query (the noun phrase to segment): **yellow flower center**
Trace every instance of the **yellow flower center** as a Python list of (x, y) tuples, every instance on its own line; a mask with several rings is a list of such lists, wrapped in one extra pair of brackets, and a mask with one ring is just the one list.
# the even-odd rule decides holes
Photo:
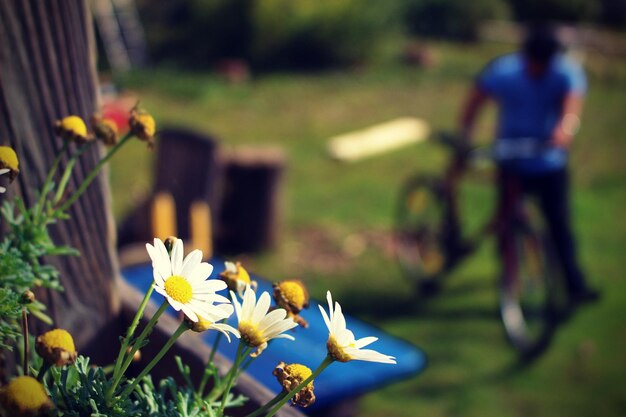
[(283, 281), (278, 284), (278, 288), (279, 288), (282, 296), (286, 299), (288, 303), (296, 307), (301, 310), (307, 302), (307, 296), (305, 290), (303, 286), (300, 282), (296, 281)]
[(0, 164), (7, 168), (11, 169), (13, 171), (19, 171), (19, 162), (17, 156), (15, 152), (11, 147), (5, 146), (0, 146)]
[(327, 349), (330, 356), (335, 360), (341, 362), (347, 362), (353, 359), (349, 355), (345, 353), (343, 349), (337, 342), (335, 338), (331, 335), (327, 342)]
[(241, 339), (249, 346), (257, 347), (262, 345), (266, 341), (261, 332), (257, 328), (257, 326), (245, 321), (240, 323), (239, 324), (238, 329), (241, 335)]
[(67, 132), (68, 132), (81, 137), (87, 137), (87, 128), (85, 122), (79, 116), (71, 115), (73, 116), (68, 116), (64, 118), (60, 121), (60, 128)]
[(192, 331), (197, 332), (203, 332), (210, 329), (213, 322), (204, 318), (200, 316), (198, 316), (198, 321), (196, 322), (192, 322), (191, 327)]
[(193, 292), (192, 287), (186, 279), (180, 276), (170, 276), (165, 282), (165, 290), (168, 295), (173, 299), (178, 302), (185, 304), (192, 300)]
[(9, 408), (15, 408), (21, 412), (35, 412), (39, 410), (43, 407), (49, 405), (50, 401), (44, 388), (35, 378), (28, 376), (21, 376), (14, 379), (8, 384), (4, 390), (3, 397)]
[(43, 334), (40, 338), (41, 343), (45, 345), (49, 349), (61, 349), (71, 353), (75, 352), (75, 346), (72, 337), (70, 333), (63, 329), (54, 329)]
[[(300, 364), (291, 364), (285, 366), (285, 370), (293, 381), (297, 382), (295, 386), (296, 386), (311, 376), (312, 372), (309, 368), (304, 365)], [(310, 381), (306, 387), (311, 388), (313, 387), (313, 381)]]

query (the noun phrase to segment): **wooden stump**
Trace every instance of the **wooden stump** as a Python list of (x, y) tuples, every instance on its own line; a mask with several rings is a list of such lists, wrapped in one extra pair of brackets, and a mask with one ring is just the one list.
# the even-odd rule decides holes
[(281, 150), (276, 148), (246, 148), (238, 149), (224, 156), (222, 163), (223, 168), (223, 194), (219, 212), (218, 229), (216, 239), (217, 252), (221, 254), (236, 254), (246, 252), (255, 252), (269, 248), (274, 245), (277, 239), (280, 219), (280, 187), (285, 164), (284, 156)]
[(160, 131), (157, 141), (157, 157), (154, 172), (156, 177), (153, 194), (120, 223), (118, 243), (120, 247), (139, 242), (151, 241), (154, 236), (162, 238), (167, 236), (156, 236), (154, 222), (168, 221), (156, 215), (163, 207), (155, 200), (155, 196), (160, 196), (162, 201), (170, 195), (174, 203), (175, 222), (172, 226), (162, 225), (161, 230), (175, 230), (178, 237), (186, 240), (192, 237), (192, 214), (200, 201), (209, 205), (212, 211), (217, 204), (218, 171), (216, 154), (217, 150), (216, 140), (208, 136), (184, 129), (165, 129)]

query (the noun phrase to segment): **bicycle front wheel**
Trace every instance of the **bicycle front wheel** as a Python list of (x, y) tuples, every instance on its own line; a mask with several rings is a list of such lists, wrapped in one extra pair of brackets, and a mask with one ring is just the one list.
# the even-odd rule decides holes
[(395, 255), (402, 271), (409, 280), (417, 285), (420, 292), (428, 292), (436, 289), (446, 266), (446, 256), (443, 244), (444, 201), (439, 183), (432, 178), (417, 177), (409, 180), (402, 189), (400, 193), (396, 212), (394, 236)]
[(555, 268), (550, 243), (538, 217), (538, 212), (527, 203), (524, 212), (523, 218), (513, 225), (510, 237), (512, 240), (511, 253), (503, 253), (505, 269), (500, 285), (500, 310), (502, 322), (509, 341), (520, 353), (523, 357), (529, 358), (541, 353), (550, 343), (555, 323), (553, 303), (553, 287)]

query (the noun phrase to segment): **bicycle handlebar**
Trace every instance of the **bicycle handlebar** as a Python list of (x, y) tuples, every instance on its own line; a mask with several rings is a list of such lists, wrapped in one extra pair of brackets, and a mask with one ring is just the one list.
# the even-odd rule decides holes
[(457, 135), (446, 132), (439, 132), (433, 139), (451, 149), (457, 158), (465, 159), (469, 157), (473, 159), (489, 159), (497, 162), (501, 162), (534, 158), (541, 156), (555, 148), (549, 145), (546, 141), (536, 137), (502, 138), (495, 140), (493, 144), (486, 146), (473, 146), (462, 139)]

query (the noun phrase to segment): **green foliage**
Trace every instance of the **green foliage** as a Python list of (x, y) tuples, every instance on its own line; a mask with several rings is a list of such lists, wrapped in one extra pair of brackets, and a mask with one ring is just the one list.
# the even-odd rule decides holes
[(143, 18), (152, 58), (158, 62), (172, 62), (183, 66), (210, 67), (225, 58), (238, 58), (246, 60), (254, 66), (266, 68), (307, 68), (351, 64), (369, 57), (375, 48), (378, 38), (393, 29), (394, 6), (397, 2), (373, 2), (366, 0), (195, 0), (187, 2), (154, 2), (143, 0), (138, 3)]
[(2, 318), (0, 321), (0, 349), (12, 350), (11, 342), (16, 340), (20, 329), (16, 322), (20, 316), (22, 308), (21, 297), (9, 288), (0, 288), (0, 317)]
[(58, 415), (71, 417), (92, 416), (105, 417), (103, 416), (117, 417), (139, 415), (139, 407), (128, 399), (118, 399), (109, 406), (104, 399), (110, 383), (102, 368), (89, 366), (89, 358), (80, 356), (74, 365), (61, 368), (53, 367), (50, 371), (53, 380), (47, 384), (48, 391), (53, 402), (56, 406)]
[(311, 68), (323, 66), (352, 64), (367, 59), (376, 47), (378, 38), (386, 32), (393, 30), (392, 7), (386, 2), (373, 3), (366, 0), (267, 0), (255, 2), (253, 18), (255, 35), (253, 39), (252, 54), (253, 61), (265, 67), (301, 67)]
[[(71, 417), (93, 416), (128, 417), (132, 416), (153, 417), (217, 417), (220, 403), (207, 400), (197, 394), (190, 378), (189, 367), (182, 365), (180, 358), (176, 359), (184, 380), (190, 383), (181, 386), (171, 377), (163, 379), (155, 386), (150, 376), (145, 377), (129, 397), (117, 397), (108, 405), (106, 399), (106, 392), (111, 386), (111, 381), (102, 367), (91, 366), (89, 358), (80, 355), (73, 365), (60, 368), (50, 368), (51, 377), (46, 378), (46, 386), (52, 400), (56, 407), (55, 415)], [(225, 407), (239, 407), (245, 402), (245, 397), (239, 396), (235, 397), (229, 394)]]
[(587, 22), (594, 21), (598, 15), (600, 8), (600, 1), (578, 0), (509, 0), (514, 13), (515, 19), (523, 21), (544, 21)]
[(480, 0), (468, 1), (446, 0), (406, 0), (406, 10), (405, 14), (407, 27), (411, 33), (421, 35), (443, 38), (466, 40), (473, 40), (477, 39), (479, 29), (482, 22), (489, 19), (506, 19), (509, 14), (509, 6), (505, 0)]
[(53, 266), (43, 263), (43, 257), (47, 255), (77, 255), (76, 251), (72, 248), (58, 246), (52, 241), (47, 228), (60, 219), (66, 218), (66, 213), (53, 209), (50, 205), (46, 211), (38, 204), (27, 210), (19, 196), (14, 202), (4, 202), (0, 212), (1, 216), (9, 226), (9, 231), (0, 245), (0, 288), (3, 298), (7, 300), (7, 307), (0, 310), (0, 347), (11, 350), (11, 344), (20, 332), (21, 325), (19, 320), (23, 307), (48, 323), (49, 319), (43, 312), (46, 307), (40, 303), (33, 303), (22, 298), (22, 294), (26, 291), (39, 287), (49, 288), (60, 292), (62, 288), (58, 280), (60, 274)]

